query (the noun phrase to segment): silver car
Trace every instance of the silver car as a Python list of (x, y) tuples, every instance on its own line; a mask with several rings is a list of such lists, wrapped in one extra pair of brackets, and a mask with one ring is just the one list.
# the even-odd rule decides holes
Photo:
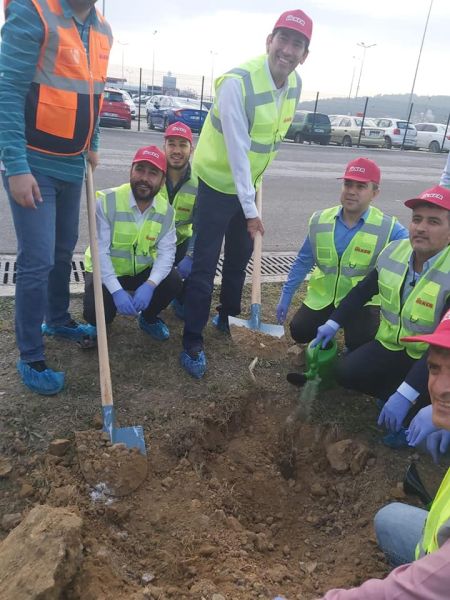
[(365, 117), (362, 131), (361, 126), (363, 121), (362, 117), (348, 116), (344, 116), (335, 115), (331, 121), (331, 136), (330, 143), (349, 147), (357, 145), (361, 129), (361, 134), (360, 145), (364, 146), (379, 147), (384, 147), (384, 131), (378, 127), (373, 120)]
[(417, 140), (416, 147), (420, 149), (427, 149), (431, 152), (440, 152), (443, 146), (444, 151), (450, 151), (450, 128), (447, 129), (447, 125), (436, 123), (416, 123), (417, 135)]
[(387, 117), (376, 119), (377, 126), (384, 129), (385, 147), (389, 149), (393, 147), (401, 147), (404, 140), (404, 148), (415, 148), (417, 140), (417, 132), (415, 126), (410, 123), (406, 132), (406, 137), (405, 133), (407, 121), (405, 120)]

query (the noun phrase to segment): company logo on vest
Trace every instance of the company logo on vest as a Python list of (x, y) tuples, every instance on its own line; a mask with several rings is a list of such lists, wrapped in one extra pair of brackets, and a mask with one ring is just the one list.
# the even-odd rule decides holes
[(416, 299), (416, 303), (420, 305), (424, 306), (428, 308), (434, 308), (434, 304), (433, 304), (430, 302), (424, 300), (419, 297)]
[(371, 254), (371, 250), (362, 248), (358, 246), (356, 246), (355, 249), (356, 252), (358, 252), (366, 254)]

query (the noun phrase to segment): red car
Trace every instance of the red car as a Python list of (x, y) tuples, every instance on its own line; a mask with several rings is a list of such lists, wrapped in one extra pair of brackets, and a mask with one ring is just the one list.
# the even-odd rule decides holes
[(125, 99), (125, 97), (121, 90), (110, 88), (105, 88), (103, 96), (103, 101), (100, 113), (100, 126), (115, 126), (122, 127), (126, 129), (131, 129), (131, 115), (130, 108)]

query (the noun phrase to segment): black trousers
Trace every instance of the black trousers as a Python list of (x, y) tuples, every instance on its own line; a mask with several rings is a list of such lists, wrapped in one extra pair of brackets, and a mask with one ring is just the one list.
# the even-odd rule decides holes
[[(176, 269), (172, 269), (168, 275), (156, 288), (149, 306), (142, 313), (143, 318), (150, 323), (154, 323), (159, 313), (168, 306), (171, 301), (180, 294), (182, 287), (182, 281)], [(85, 320), (92, 325), (96, 325), (93, 277), (92, 273), (85, 272), (85, 292), (83, 302), (83, 315)], [(125, 291), (134, 291), (149, 278), (152, 269), (146, 269), (135, 276), (122, 276), (117, 279)], [(111, 323), (116, 316), (117, 310), (112, 296), (105, 286), (102, 286), (103, 292), (103, 298), (105, 313), (105, 320), (107, 324)]]
[[(391, 351), (386, 348), (376, 339), (361, 346), (355, 350), (341, 357), (337, 364), (336, 375), (337, 382), (343, 387), (368, 394), (385, 402), (396, 390), (403, 381), (416, 360), (412, 358), (404, 351)], [(406, 424), (422, 408), (430, 403), (428, 392), (420, 395), (408, 414)]]
[[(344, 332), (346, 346), (349, 350), (353, 350), (366, 343), (374, 339), (379, 326), (379, 307), (373, 306), (366, 306), (355, 312), (352, 322), (345, 327)], [(334, 306), (330, 305), (320, 310), (314, 310), (303, 304), (293, 317), (289, 325), (292, 338), (299, 343), (308, 343), (316, 337), (317, 328), (328, 320), (334, 310)]]
[[(176, 247), (176, 253), (174, 262), (174, 266), (177, 266), (181, 260), (185, 257), (189, 244), (190, 238), (188, 238)], [(176, 297), (178, 301), (182, 304), (184, 304), (184, 299), (187, 279), (182, 281), (182, 287), (179, 294)]]

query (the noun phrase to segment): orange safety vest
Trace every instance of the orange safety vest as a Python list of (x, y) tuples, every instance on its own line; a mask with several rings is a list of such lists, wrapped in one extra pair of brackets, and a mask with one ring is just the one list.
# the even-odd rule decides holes
[[(65, 17), (59, 0), (31, 0), (44, 25), (44, 38), (36, 70), (26, 98), (25, 113), (25, 134), (28, 147), (46, 153), (66, 156), (79, 154), (88, 148), (97, 121), (106, 79), (109, 55), (112, 44), (112, 32), (104, 17), (97, 11), (98, 23), (90, 27), (89, 40), (89, 63), (86, 51), (74, 20)], [(8, 4), (12, 0), (4, 0), (5, 15)]]

